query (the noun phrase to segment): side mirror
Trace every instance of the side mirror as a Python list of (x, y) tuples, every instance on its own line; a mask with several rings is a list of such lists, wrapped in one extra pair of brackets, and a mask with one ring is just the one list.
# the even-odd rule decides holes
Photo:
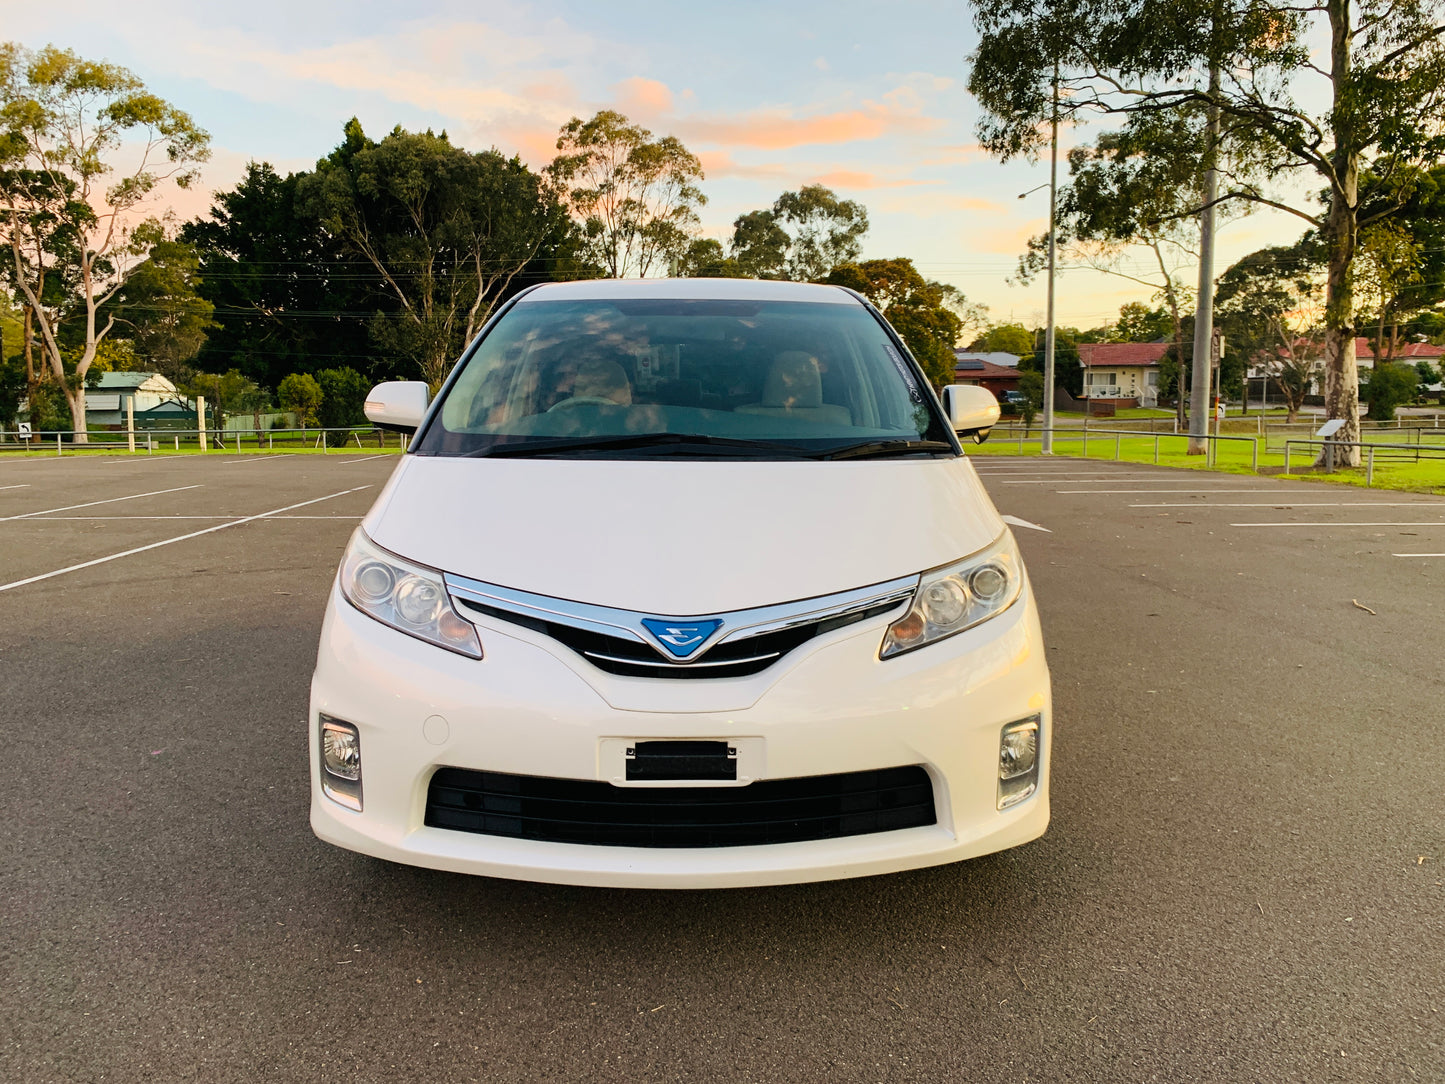
[(380, 428), (404, 432), (414, 432), (419, 426), (429, 406), (431, 398), (429, 384), (419, 381), (392, 381), (376, 385), (368, 394), (364, 404), (364, 412), (367, 418)]
[(954, 431), (961, 436), (970, 436), (978, 443), (983, 443), (1000, 417), (1000, 407), (994, 396), (983, 387), (971, 385), (951, 385), (943, 388), (942, 402)]

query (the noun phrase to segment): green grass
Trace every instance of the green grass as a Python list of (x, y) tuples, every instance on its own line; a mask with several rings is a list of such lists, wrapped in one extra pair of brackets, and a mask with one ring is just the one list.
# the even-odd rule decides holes
[[(1089, 432), (1086, 451), (1082, 433), (1054, 433), (1054, 450), (1057, 457), (1153, 464), (1170, 467), (1241, 474), (1254, 474), (1253, 451), (1257, 444), (1259, 472), (1299, 480), (1312, 480), (1359, 486), (1367, 484), (1365, 467), (1347, 468), (1328, 473), (1313, 470), (1314, 451), (1298, 445), (1291, 451), (1291, 474), (1283, 475), (1284, 453), (1281, 440), (1271, 440), (1268, 449), (1263, 441), (1220, 441), (1212, 468), (1203, 455), (1187, 455), (1187, 436), (1161, 433), (1157, 441), (1159, 457), (1155, 458), (1156, 438), (1141, 436), (1109, 436), (1103, 430)], [(1377, 458), (1372, 482), (1374, 488), (1445, 493), (1445, 437), (1436, 437), (1421, 446), (1432, 458), (1423, 458), (1418, 462)], [(998, 429), (993, 437), (982, 445), (967, 445), (968, 454), (976, 456), (1015, 456), (1021, 453), (1017, 435)], [(1041, 450), (1037, 433), (1022, 444), (1024, 456), (1038, 456)], [(1375, 443), (1390, 443), (1385, 438)]]

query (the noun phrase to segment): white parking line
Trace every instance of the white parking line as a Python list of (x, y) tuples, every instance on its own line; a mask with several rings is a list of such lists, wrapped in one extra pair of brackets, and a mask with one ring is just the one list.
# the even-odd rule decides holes
[[(1096, 484), (1103, 480), (1103, 476), (1085, 474), (1085, 476), (1074, 478), (1010, 478), (1001, 485), (1008, 486), (1057, 486), (1062, 483)], [(1108, 477), (1108, 481), (1130, 481), (1131, 476), (1123, 473)], [(1136, 480), (1143, 481), (1157, 481), (1157, 477), (1152, 474), (1141, 474)]]
[(1033, 522), (1012, 515), (1006, 514), (1001, 516), (1002, 520), (1011, 525), (1027, 528), (1047, 533), (1052, 533), (1051, 530)]
[(17, 488), (29, 488), (29, 483), (25, 484), (17, 484), (0, 486), (0, 490), (7, 490)]
[(1254, 507), (1282, 509), (1290, 508), (1325, 507), (1408, 507), (1441, 508), (1440, 502), (1413, 501), (1406, 502), (1367, 501), (1349, 502), (1298, 502), (1282, 501), (1241, 503), (1209, 502), (1194, 502), (1148, 503), (1135, 503), (1127, 506), (1133, 508), (1250, 508)]
[(343, 464), (362, 462), (368, 461), (380, 458), (398, 458), (398, 453), (382, 453), (380, 454), (342, 461)]
[(1410, 521), (1370, 522), (1330, 522), (1326, 521), (1306, 522), (1262, 522), (1230, 523), (1232, 527), (1310, 528), (1355, 527), (1377, 527), (1422, 526), (1445, 527), (1445, 519), (1440, 520), (1418, 522)]
[(282, 513), (373, 487), (365, 485), (250, 516), (236, 519), (184, 535), (174, 537), (13, 582), (0, 585), (0, 592), (38, 582), (179, 542), (191, 539), (239, 525), (275, 516)]
[(243, 465), (268, 462), (284, 458), (294, 457), (297, 453), (253, 453), (248, 458), (240, 459), (232, 459), (224, 461), (229, 465)]
[(0, 518), (0, 522), (29, 518), (82, 508), (151, 496), (202, 488), (203, 484), (192, 485), (174, 488), (84, 503)]
[(1398, 558), (1445, 558), (1445, 553), (1396, 553), (1391, 555)]
[(1162, 494), (1207, 493), (1229, 494), (1248, 493), (1269, 493), (1269, 488), (1257, 487), (1246, 489), (1228, 489), (1204, 487), (1202, 488), (1169, 489), (1095, 489), (1055, 490), (1059, 494)]
[[(235, 515), (179, 515), (175, 516), (52, 516), (38, 522), (68, 521), (106, 521), (214, 521), (235, 519)], [(287, 515), (268, 515), (267, 520), (360, 520), (362, 515), (352, 515), (307, 516)]]

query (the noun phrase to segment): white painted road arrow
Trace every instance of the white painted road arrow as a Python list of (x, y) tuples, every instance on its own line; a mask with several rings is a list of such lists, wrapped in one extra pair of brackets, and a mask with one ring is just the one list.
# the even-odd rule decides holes
[(1003, 521), (1011, 525), (1051, 533), (1051, 530), (1035, 523), (1010, 515), (1002, 515)]

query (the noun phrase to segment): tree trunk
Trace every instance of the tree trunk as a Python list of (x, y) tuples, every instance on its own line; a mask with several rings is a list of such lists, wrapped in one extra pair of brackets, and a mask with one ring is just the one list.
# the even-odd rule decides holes
[[(1356, 254), (1359, 162), (1354, 114), (1357, 107), (1351, 103), (1351, 21), (1350, 0), (1326, 0), (1331, 32), (1332, 87), (1333, 95), (1332, 126), (1336, 150), (1333, 155), (1334, 179), (1324, 234), (1328, 249), (1328, 272), (1326, 302), (1325, 401), (1327, 419), (1341, 419), (1345, 423), (1334, 439), (1344, 443), (1360, 441), (1358, 379), (1353, 311), (1353, 262)], [(1359, 466), (1361, 450), (1356, 447), (1334, 448), (1336, 465)]]
[(86, 390), (82, 382), (75, 390), (65, 388), (65, 394), (72, 418), (73, 442), (79, 444), (88, 443), (88, 434), (86, 420)]
[[(36, 418), (36, 407), (39, 390), (39, 382), (34, 363), (34, 333), (32, 311), (27, 299), (23, 307), (23, 347), (26, 373), (27, 401), (29, 405), (30, 419), (33, 424)], [(34, 432), (39, 427), (32, 424), (32, 441), (39, 439)]]

